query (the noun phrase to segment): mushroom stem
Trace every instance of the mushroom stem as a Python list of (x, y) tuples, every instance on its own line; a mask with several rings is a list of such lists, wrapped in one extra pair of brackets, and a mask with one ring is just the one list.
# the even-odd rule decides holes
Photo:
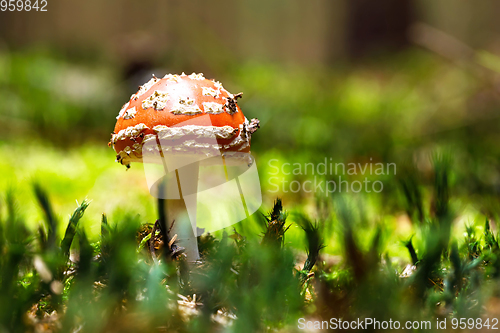
[(197, 196), (199, 172), (199, 163), (195, 162), (176, 170), (177, 183), (179, 189), (180, 199), (169, 199), (165, 200), (167, 215), (168, 226), (170, 230), (170, 238), (177, 234), (177, 244), (185, 249), (185, 253), (189, 262), (193, 262), (200, 259), (197, 241), (196, 212)]

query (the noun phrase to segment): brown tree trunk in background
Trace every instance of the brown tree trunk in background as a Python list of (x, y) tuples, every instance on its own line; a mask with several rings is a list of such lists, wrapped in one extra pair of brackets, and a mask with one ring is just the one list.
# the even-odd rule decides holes
[(385, 51), (396, 51), (407, 47), (410, 43), (408, 36), (408, 30), (415, 18), (415, 7), (412, 0), (349, 0), (347, 3), (347, 12), (348, 16), (347, 25), (347, 44), (349, 55), (353, 57), (362, 57), (372, 52)]

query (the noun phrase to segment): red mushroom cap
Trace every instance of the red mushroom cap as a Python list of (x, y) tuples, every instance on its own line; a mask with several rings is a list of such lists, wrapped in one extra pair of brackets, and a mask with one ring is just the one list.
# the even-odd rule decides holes
[[(149, 140), (168, 139), (171, 145), (170, 149), (171, 153), (186, 154), (200, 153), (210, 156), (215, 156), (214, 149), (219, 154), (227, 151), (240, 152), (250, 152), (250, 135), (259, 127), (258, 120), (254, 119), (250, 122), (245, 118), (235, 100), (242, 94), (233, 95), (223, 88), (219, 82), (205, 79), (202, 74), (194, 74), (188, 75), (167, 75), (161, 79), (155, 77), (140, 87), (138, 92), (132, 95), (130, 101), (123, 106), (117, 118), (117, 122), (110, 142), (117, 154), (117, 161), (128, 166), (130, 162), (142, 162), (142, 150), (144, 143)], [(208, 142), (213, 142), (214, 136), (218, 144), (209, 146)]]

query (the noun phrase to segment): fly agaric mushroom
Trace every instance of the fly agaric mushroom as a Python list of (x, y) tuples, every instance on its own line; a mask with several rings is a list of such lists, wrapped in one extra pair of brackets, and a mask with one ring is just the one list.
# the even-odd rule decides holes
[[(200, 74), (183, 75), (168, 74), (161, 79), (154, 77), (141, 87), (122, 108), (117, 118), (115, 129), (110, 142), (117, 154), (117, 162), (130, 167), (131, 162), (148, 162), (148, 153), (160, 155), (166, 172), (172, 171), (172, 167), (167, 168), (164, 161), (167, 153), (174, 165), (179, 193), (178, 199), (166, 199), (167, 220), (180, 245), (186, 249), (186, 255), (189, 261), (196, 261), (199, 257), (196, 235), (196, 196), (200, 163), (216, 156), (222, 156), (223, 163), (239, 153), (249, 153), (251, 136), (259, 127), (259, 121), (255, 119), (248, 121), (237, 104), (237, 99), (241, 97), (242, 93), (234, 95), (225, 90), (220, 82), (206, 79)], [(190, 194), (191, 203), (188, 205), (186, 194)]]

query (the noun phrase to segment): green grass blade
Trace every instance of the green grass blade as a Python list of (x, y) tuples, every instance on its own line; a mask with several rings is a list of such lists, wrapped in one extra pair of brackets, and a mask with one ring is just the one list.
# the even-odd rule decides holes
[(75, 210), (70, 218), (63, 240), (61, 242), (61, 250), (65, 256), (69, 256), (69, 251), (77, 229), (78, 224), (80, 220), (83, 216), (85, 211), (91, 202), (85, 199)]
[(47, 242), (48, 246), (53, 247), (55, 246), (56, 238), (56, 232), (57, 222), (54, 214), (47, 194), (37, 182), (33, 186), (36, 197), (45, 215), (46, 220), (48, 228)]

